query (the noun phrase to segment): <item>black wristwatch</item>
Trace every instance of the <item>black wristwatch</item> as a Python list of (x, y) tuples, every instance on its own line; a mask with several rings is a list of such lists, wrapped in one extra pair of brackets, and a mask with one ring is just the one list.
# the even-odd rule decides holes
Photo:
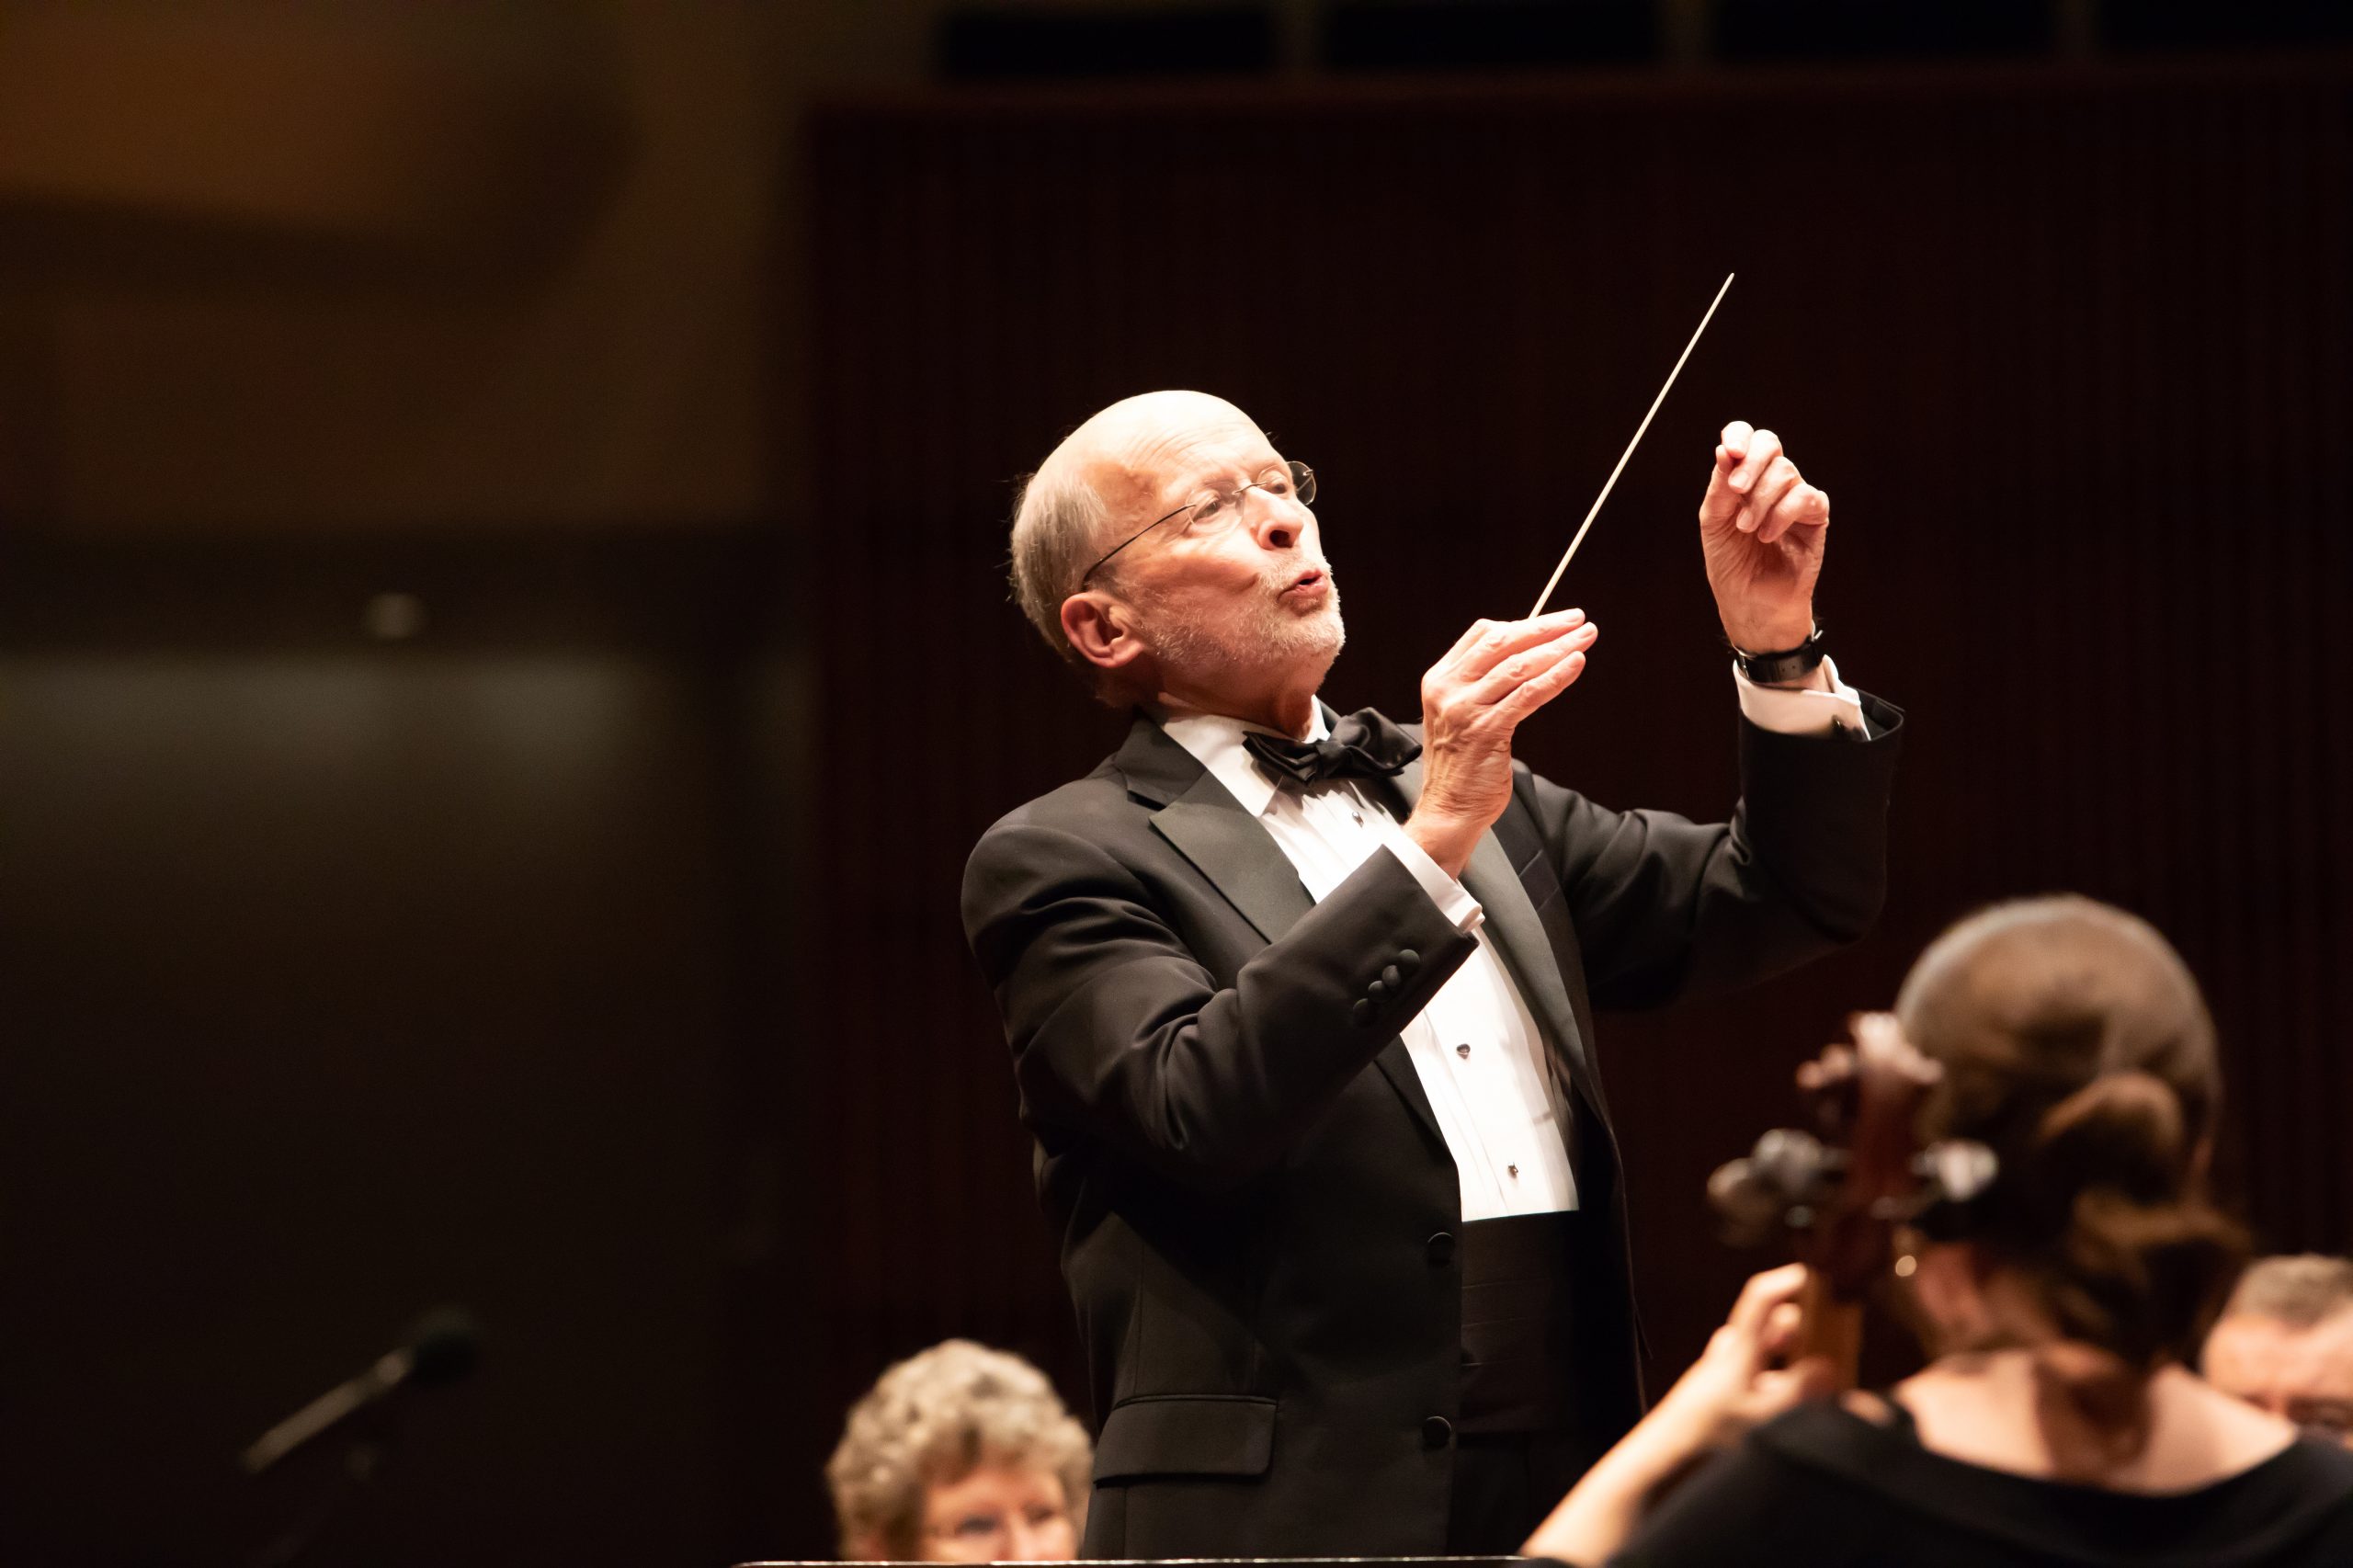
[(1754, 653), (1733, 648), (1737, 665), (1749, 681), (1761, 686), (1790, 684), (1811, 676), (1824, 660), (1824, 631), (1817, 624), (1804, 642), (1795, 647), (1776, 652)]

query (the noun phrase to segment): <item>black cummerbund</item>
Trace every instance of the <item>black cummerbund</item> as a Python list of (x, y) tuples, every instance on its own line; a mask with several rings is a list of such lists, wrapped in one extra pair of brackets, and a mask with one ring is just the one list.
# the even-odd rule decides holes
[(1461, 1231), (1462, 1373), (1458, 1429), (1470, 1433), (1497, 1433), (1556, 1428), (1567, 1422), (1573, 1382), (1574, 1303), (1580, 1277), (1590, 1278), (1581, 1256), (1597, 1230), (1582, 1210), (1469, 1221)]

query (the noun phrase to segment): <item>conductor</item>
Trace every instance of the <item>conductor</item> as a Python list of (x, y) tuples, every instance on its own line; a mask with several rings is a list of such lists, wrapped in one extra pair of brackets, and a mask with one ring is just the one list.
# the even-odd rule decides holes
[(1620, 1165), (1591, 1014), (1722, 992), (1783, 971), (1862, 933), (1882, 899), (1885, 811), (1902, 716), (1840, 681), (1812, 618), (1830, 507), (1768, 431), (1725, 426), (1699, 511), (1701, 554), (1736, 664), (1742, 796), (1725, 824), (1608, 809), (1512, 760), (1516, 729), (1579, 679), (1597, 633), (1580, 610), (1471, 625), (1424, 676), (1420, 726), (1326, 707), (1316, 696), (1345, 639), (1338, 594), (1312, 508), (1316, 479), (1233, 405), (1200, 392), (1157, 392), (1113, 403), (1062, 441), (1024, 487), (1011, 533), (1015, 597), (1042, 636), (1112, 705), (1136, 711), (1127, 741), (1090, 774), (1010, 812), (984, 834), (966, 868), (962, 919), (1006, 1024), (1044, 1207), (1060, 1240), (1100, 1428), (1083, 1555), (1117, 1558), (1508, 1551), (1643, 1407)]

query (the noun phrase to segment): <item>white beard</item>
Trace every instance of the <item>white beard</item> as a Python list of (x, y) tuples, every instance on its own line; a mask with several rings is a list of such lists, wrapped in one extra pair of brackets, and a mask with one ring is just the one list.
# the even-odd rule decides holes
[(1268, 582), (1245, 616), (1211, 625), (1185, 616), (1156, 595), (1139, 595), (1138, 605), (1147, 613), (1146, 637), (1165, 672), (1181, 673), (1195, 681), (1225, 686), (1232, 672), (1266, 670), (1268, 666), (1300, 667), (1314, 664), (1318, 684), (1346, 643), (1338, 587), (1326, 568), (1329, 595), (1314, 612), (1302, 616), (1286, 608), (1277, 598), (1278, 583)]

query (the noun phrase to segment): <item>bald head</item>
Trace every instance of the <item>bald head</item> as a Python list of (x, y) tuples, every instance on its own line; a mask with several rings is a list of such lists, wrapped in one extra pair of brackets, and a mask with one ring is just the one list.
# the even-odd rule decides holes
[(1082, 423), (1050, 455), (1047, 467), (1060, 460), (1109, 465), (1106, 472), (1147, 472), (1165, 461), (1173, 445), (1190, 434), (1238, 426), (1264, 436), (1244, 412), (1225, 399), (1196, 391), (1166, 390), (1134, 395), (1110, 404)]
[(1193, 441), (1237, 431), (1266, 438), (1245, 414), (1225, 400), (1198, 392), (1172, 390), (1142, 393), (1108, 405), (1075, 428), (1051, 451), (1023, 487), (1011, 532), (1012, 580), (1017, 604), (1049, 644), (1066, 659), (1077, 660), (1060, 619), (1061, 607), (1091, 564), (1119, 540), (1113, 534), (1122, 519), (1144, 518), (1129, 526), (1141, 528), (1171, 483), (1171, 462)]

